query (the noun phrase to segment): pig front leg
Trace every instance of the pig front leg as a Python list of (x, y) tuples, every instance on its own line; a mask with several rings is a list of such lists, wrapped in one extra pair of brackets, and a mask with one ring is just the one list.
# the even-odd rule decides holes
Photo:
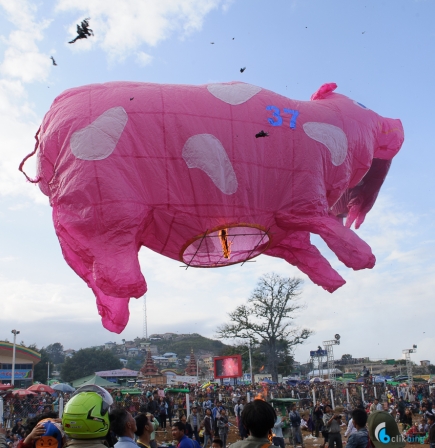
[(282, 215), (277, 218), (277, 222), (280, 227), (284, 227), (311, 232), (320, 235), (328, 246), (336, 255), (338, 259), (348, 267), (357, 270), (374, 267), (376, 260), (369, 245), (356, 235), (357, 234), (345, 226), (334, 216), (330, 215), (311, 217), (306, 217)]
[(333, 292), (347, 282), (333, 269), (329, 263), (320, 253), (316, 247), (311, 244), (309, 232), (300, 231), (296, 231), (289, 234), (279, 245), (265, 251), (265, 255), (282, 258), (302, 271), (316, 284), (322, 287), (329, 292)]
[(75, 246), (75, 243), (67, 234), (63, 232), (58, 235), (63, 255), (65, 259), (70, 266), (88, 285), (92, 290), (96, 298), (98, 311), (102, 319), (103, 326), (108, 330), (119, 334), (123, 331), (129, 320), (129, 297), (112, 297), (103, 293), (96, 283), (91, 271), (84, 260), (71, 248)]
[(151, 220), (151, 212), (144, 207), (126, 202), (122, 204), (98, 205), (87, 207), (78, 211), (69, 207), (54, 207), (53, 212), (56, 232), (60, 240), (67, 240), (71, 252), (75, 254), (77, 258), (70, 256), (70, 265), (89, 285), (96, 293), (98, 287), (100, 299), (105, 301), (103, 296), (119, 298), (141, 297), (147, 290), (146, 282), (141, 272), (138, 257), (138, 252), (141, 246), (141, 237)]

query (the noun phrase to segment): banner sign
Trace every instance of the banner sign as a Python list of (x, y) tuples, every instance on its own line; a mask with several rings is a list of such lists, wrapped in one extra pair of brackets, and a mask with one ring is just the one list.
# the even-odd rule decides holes
[[(14, 373), (14, 379), (32, 379), (32, 370), (22, 369), (16, 369)], [(0, 369), (0, 380), (11, 380), (12, 376), (12, 370), (10, 369)]]
[(197, 384), (198, 380), (196, 376), (183, 376), (177, 375), (175, 376), (168, 377), (167, 385), (168, 384), (177, 384), (182, 383), (193, 384)]
[(316, 351), (310, 351), (310, 357), (326, 357), (327, 355), (327, 351), (325, 350), (318, 350)]

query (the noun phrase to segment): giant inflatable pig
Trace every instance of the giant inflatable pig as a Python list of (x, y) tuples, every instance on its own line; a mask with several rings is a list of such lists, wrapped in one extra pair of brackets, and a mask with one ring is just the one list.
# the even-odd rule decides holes
[(148, 290), (138, 262), (138, 250), (143, 246), (194, 267), (214, 267), (243, 262), (262, 253), (284, 259), (304, 272), (316, 283), (331, 292), (346, 283), (310, 241), (310, 233), (318, 234), (345, 265), (354, 269), (372, 268), (376, 262), (370, 247), (349, 228), (353, 221), (358, 227), (373, 204), (394, 157), (403, 143), (403, 129), (400, 120), (383, 118), (360, 103), (334, 92), (336, 84), (325, 84), (307, 101), (296, 101), (256, 86), (238, 82), (197, 86), (115, 82), (71, 89), (58, 96), (44, 119), (39, 132), (38, 181), (42, 192), (50, 197), (55, 228), (66, 261), (94, 292), (104, 327), (120, 333), (128, 321), (128, 298), (141, 296)]

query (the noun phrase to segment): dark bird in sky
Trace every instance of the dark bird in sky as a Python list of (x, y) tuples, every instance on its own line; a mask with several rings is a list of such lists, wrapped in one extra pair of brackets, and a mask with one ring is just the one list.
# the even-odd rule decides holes
[(246, 67), (244, 67), (240, 69), (240, 72), (243, 73), (246, 69)]
[(55, 66), (57, 66), (57, 64), (53, 56), (51, 56), (50, 59), (52, 60), (52, 64)]
[(88, 36), (93, 36), (93, 30), (89, 28), (89, 22), (90, 18), (85, 18), (81, 23), (80, 25), (77, 25), (77, 36), (72, 40), (67, 43), (71, 44), (76, 42), (77, 40), (82, 39), (87, 39)]
[(254, 136), (257, 138), (264, 137), (268, 137), (269, 135), (268, 133), (262, 130)]
[(214, 42), (209, 42), (212, 44), (214, 44)]
[(135, 98), (133, 97), (131, 97), (130, 100), (131, 101)]

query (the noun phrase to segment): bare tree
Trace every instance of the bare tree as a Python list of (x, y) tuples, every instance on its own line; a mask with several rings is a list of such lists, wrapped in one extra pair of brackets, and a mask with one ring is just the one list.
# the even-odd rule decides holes
[(295, 346), (302, 343), (312, 334), (312, 330), (295, 328), (292, 322), (297, 315), (297, 311), (303, 308), (303, 304), (299, 303), (300, 289), (303, 280), (295, 278), (287, 278), (271, 273), (261, 277), (247, 304), (238, 306), (233, 312), (229, 313), (230, 323), (218, 327), (217, 332), (219, 338), (238, 338), (247, 340), (251, 343), (260, 344), (267, 347), (267, 363), (268, 371), (272, 376), (273, 381), (277, 381), (280, 358), (291, 353)]

